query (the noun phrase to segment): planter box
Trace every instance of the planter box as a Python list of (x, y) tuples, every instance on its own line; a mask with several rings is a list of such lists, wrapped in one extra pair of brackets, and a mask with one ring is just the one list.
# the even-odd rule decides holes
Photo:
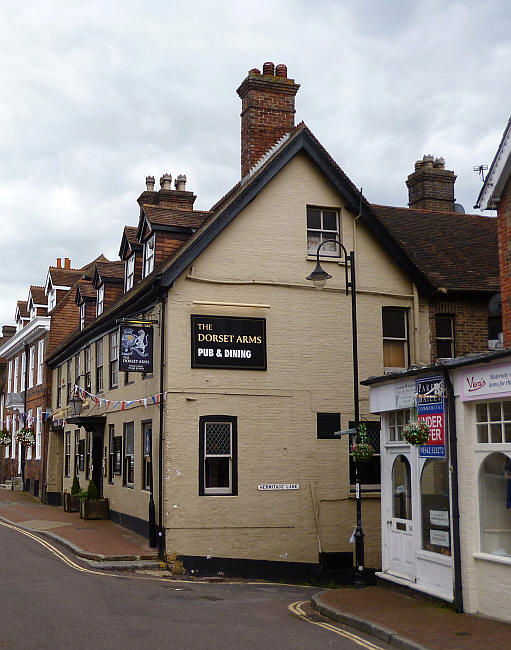
[(80, 512), (80, 501), (79, 497), (75, 495), (71, 495), (70, 493), (64, 493), (63, 498), (64, 496), (64, 512)]
[(109, 500), (105, 498), (96, 500), (82, 499), (80, 505), (80, 517), (83, 519), (109, 519)]

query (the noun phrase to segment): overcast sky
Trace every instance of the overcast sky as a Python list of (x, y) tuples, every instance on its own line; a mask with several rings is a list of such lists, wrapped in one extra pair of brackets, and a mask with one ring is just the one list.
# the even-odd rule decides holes
[(0, 323), (12, 323), (17, 299), (26, 300), (30, 284), (44, 284), (47, 268), (59, 257), (71, 257), (72, 267), (80, 267), (102, 252), (110, 259), (117, 259), (123, 225), (138, 223), (137, 199), (150, 172), (158, 181), (163, 172), (188, 175), (187, 189), (197, 193), (196, 208), (207, 209), (239, 179), (239, 99), (235, 91), (250, 69), (269, 61), (288, 64), (288, 75), (302, 85), (296, 98), (297, 122), (303, 120), (370, 202), (405, 206), (408, 200), (404, 180), (425, 152), (446, 158), (446, 167), (457, 172), (456, 200), (471, 212), (482, 183), (472, 167), (491, 162), (511, 111), (509, 88), (511, 60), (511, 3), (507, 0), (281, 0), (249, 2), (198, 0), (188, 3), (172, 1), (80, 1), (2, 0), (0, 4), (0, 227)]

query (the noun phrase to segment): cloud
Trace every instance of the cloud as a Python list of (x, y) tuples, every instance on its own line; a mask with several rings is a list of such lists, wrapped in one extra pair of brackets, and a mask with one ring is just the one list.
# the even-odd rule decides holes
[(473, 165), (491, 162), (509, 113), (507, 86), (511, 56), (507, 30), (511, 8), (505, 0), (452, 2), (388, 0), (384, 2), (323, 0), (246, 3), (199, 0), (186, 6), (176, 2), (114, 2), (60, 3), (32, 0), (22, 3), (6, 2), (0, 27), (0, 76), (3, 94), (0, 117), (4, 155), (0, 159), (0, 220), (3, 264), (0, 276), (0, 322), (11, 322), (17, 298), (25, 299), (30, 284), (43, 284), (48, 266), (58, 257), (71, 257), (74, 266), (81, 266), (101, 253), (116, 257), (124, 224), (137, 224), (137, 197), (144, 188), (145, 174), (185, 173), (199, 209), (207, 209), (239, 179), (239, 99), (234, 91), (249, 69), (268, 60), (287, 63), (289, 74), (302, 86), (297, 97), (297, 120), (303, 119), (370, 201), (406, 206), (407, 197), (404, 182), (416, 159), (427, 153), (446, 157), (447, 167), (457, 172), (456, 197), (470, 211), (481, 186)]

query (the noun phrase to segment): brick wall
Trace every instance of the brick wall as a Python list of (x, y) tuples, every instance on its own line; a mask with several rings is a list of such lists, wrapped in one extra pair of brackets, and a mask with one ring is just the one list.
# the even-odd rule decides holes
[(428, 156), (424, 156), (423, 161), (417, 161), (415, 167), (415, 171), (409, 175), (406, 182), (409, 192), (409, 207), (411, 208), (435, 211), (454, 211), (454, 186), (456, 178), (454, 172), (443, 168), (441, 159), (436, 159), (434, 167), (431, 161), (432, 157)]
[(474, 352), (480, 352), (488, 349), (488, 302), (486, 298), (474, 298), (470, 300), (431, 300), (429, 306), (431, 355), (431, 362), (436, 361), (437, 357), (436, 331), (435, 316), (439, 314), (445, 314), (454, 315), (455, 331), (455, 356), (462, 356)]
[(251, 169), (271, 147), (294, 128), (295, 96), (300, 87), (293, 80), (287, 78), (287, 69), (282, 65), (277, 66), (276, 71), (272, 63), (265, 63), (263, 69), (263, 75), (256, 69), (251, 70), (237, 91), (242, 101), (241, 124), (241, 176), (245, 177)]
[(501, 195), (498, 211), (498, 220), (499, 260), (501, 284), (502, 304), (502, 319), (504, 343), (504, 347), (511, 347), (511, 177), (507, 183)]

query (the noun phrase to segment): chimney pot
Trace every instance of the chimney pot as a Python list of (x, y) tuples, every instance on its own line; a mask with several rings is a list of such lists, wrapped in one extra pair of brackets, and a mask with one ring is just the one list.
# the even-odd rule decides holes
[(429, 168), (433, 167), (434, 160), (434, 156), (433, 156), (429, 154), (423, 156), (423, 167)]
[(56, 262), (56, 266), (58, 269), (62, 268), (61, 263), (62, 262), (61, 258), (57, 258)]
[(263, 75), (266, 76), (275, 76), (275, 67), (273, 62), (265, 62), (263, 65)]
[(171, 186), (172, 178), (171, 174), (165, 173), (160, 179), (160, 185), (162, 190), (171, 190), (172, 188)]
[(440, 158), (436, 158), (434, 162), (434, 167), (437, 168), (444, 169), (445, 167), (445, 159), (442, 157), (438, 157)]
[(146, 190), (149, 192), (154, 192), (155, 180), (154, 176), (148, 175), (150, 176), (146, 176)]
[(408, 204), (410, 208), (433, 211), (454, 212), (455, 208), (454, 186), (456, 177), (453, 171), (445, 169), (445, 160), (441, 157), (436, 157), (426, 153), (423, 158), (415, 163), (415, 170), (408, 176), (406, 183), (409, 194)]
[(174, 186), (177, 191), (185, 191), (185, 187), (187, 179), (186, 175), (180, 174), (175, 180)]
[(252, 75), (259, 75), (261, 74), (260, 70), (256, 68), (252, 68), (252, 69), (248, 71), (250, 72), (247, 74)]
[(275, 76), (287, 78), (287, 66), (284, 64), (278, 64), (276, 67), (275, 72)]
[(70, 269), (71, 267), (71, 262), (70, 258), (67, 258), (67, 256), (64, 260), (64, 268), (66, 269)]

